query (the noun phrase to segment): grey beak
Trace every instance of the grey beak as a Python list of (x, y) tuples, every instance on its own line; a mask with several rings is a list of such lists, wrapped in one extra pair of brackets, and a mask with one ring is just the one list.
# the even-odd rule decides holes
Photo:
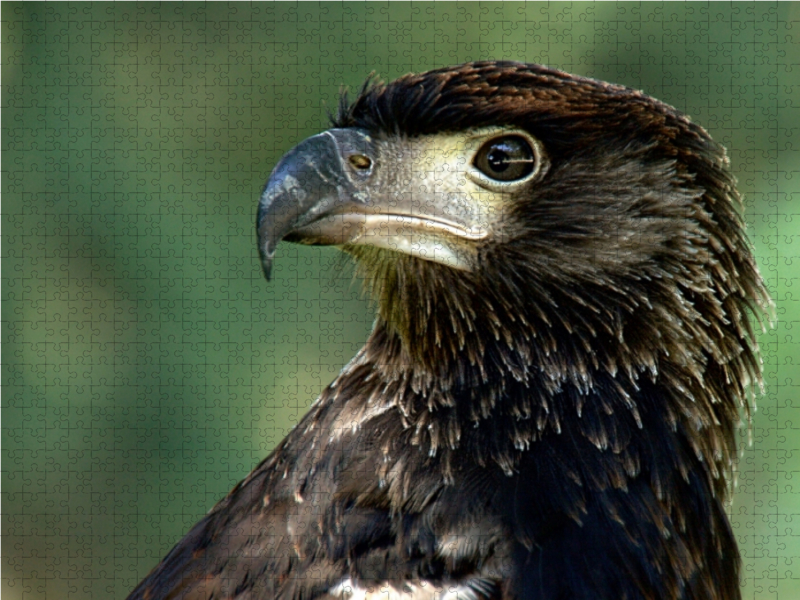
[(372, 152), (371, 139), (365, 131), (357, 129), (333, 129), (307, 139), (284, 155), (272, 172), (261, 195), (258, 208), (256, 225), (262, 266), (266, 279), (270, 279), (272, 264), (277, 244), (295, 230), (304, 228), (304, 234), (294, 237), (293, 241), (314, 244), (340, 243), (332, 236), (315, 236), (307, 232), (313, 222), (342, 208), (359, 202), (360, 195), (358, 186), (370, 173), (355, 169), (347, 163), (348, 157), (354, 154), (370, 156)]

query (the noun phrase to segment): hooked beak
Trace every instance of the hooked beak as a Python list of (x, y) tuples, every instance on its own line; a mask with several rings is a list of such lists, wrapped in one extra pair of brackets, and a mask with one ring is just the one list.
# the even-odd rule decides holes
[(411, 189), (397, 190), (386, 181), (391, 179), (387, 173), (380, 174), (379, 146), (366, 130), (354, 128), (329, 130), (307, 139), (288, 152), (274, 169), (261, 195), (257, 216), (258, 243), (263, 271), (269, 281), (276, 246), (282, 240), (314, 245), (365, 245), (388, 249), (465, 270), (471, 269), (476, 251), (473, 242), (488, 237), (488, 229), (477, 213), (463, 210), (460, 203), (440, 203), (434, 193), (426, 193)]
[[(356, 173), (346, 173), (348, 167), (342, 164), (346, 155), (370, 155), (370, 138), (364, 131), (353, 129), (333, 129), (314, 136), (302, 142), (287, 153), (274, 169), (261, 195), (257, 215), (257, 224), (258, 243), (262, 266), (266, 279), (270, 279), (272, 264), (277, 244), (292, 231), (305, 229), (317, 219), (348, 207), (358, 211), (359, 193), (350, 177), (364, 177)], [(328, 227), (324, 228), (316, 227), (316, 237), (313, 231), (305, 231), (308, 235), (298, 237), (295, 241), (314, 244), (340, 244), (347, 241), (347, 231), (343, 228)]]

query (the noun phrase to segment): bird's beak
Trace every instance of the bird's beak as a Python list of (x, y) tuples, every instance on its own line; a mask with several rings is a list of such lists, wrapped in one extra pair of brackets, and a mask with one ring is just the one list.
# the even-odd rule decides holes
[[(269, 279), (276, 246), (282, 239), (312, 245), (371, 246), (390, 250), (464, 270), (472, 270), (477, 252), (476, 243), (489, 237), (491, 224), (504, 200), (481, 191), (458, 172), (468, 163), (462, 156), (466, 142), (453, 138), (424, 142), (431, 148), (408, 146), (408, 156), (399, 158), (395, 155), (379, 156), (387, 148), (379, 146), (366, 130), (354, 128), (330, 129), (302, 142), (283, 157), (273, 171), (261, 195), (257, 217), (257, 230), (261, 260), (265, 276)], [(398, 175), (398, 168), (412, 169), (410, 174)], [(426, 162), (412, 157), (434, 157)], [(407, 181), (407, 185), (398, 185), (398, 179)]]
[(335, 218), (336, 214), (362, 211), (367, 202), (363, 188), (364, 181), (369, 175), (369, 168), (360, 168), (344, 162), (351, 156), (368, 157), (373, 154), (372, 141), (367, 133), (358, 129), (332, 129), (305, 140), (288, 152), (274, 169), (261, 195), (257, 215), (257, 230), (260, 255), (265, 276), (269, 280), (276, 246), (284, 238), (308, 244), (323, 245), (344, 244), (353, 237), (355, 224), (349, 221)]

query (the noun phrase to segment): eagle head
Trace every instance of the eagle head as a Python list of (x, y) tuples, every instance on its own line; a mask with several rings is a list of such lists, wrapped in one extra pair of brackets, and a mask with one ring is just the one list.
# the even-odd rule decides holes
[[(681, 387), (705, 397), (730, 396), (736, 408), (759, 373), (747, 313), (760, 311), (769, 301), (743, 230), (739, 198), (723, 147), (681, 113), (641, 92), (539, 66), (509, 62), (480, 62), (401, 77), (388, 85), (368, 81), (352, 103), (344, 96), (333, 128), (304, 141), (288, 153), (275, 168), (261, 197), (256, 221), (262, 265), (268, 278), (278, 240), (339, 246), (354, 257), (378, 304), (380, 326), (395, 343), (396, 357), (441, 380), (499, 381), (508, 376), (529, 382), (531, 369), (546, 369), (556, 388), (565, 382), (589, 391), (597, 373), (626, 372), (628, 378), (672, 376), (671, 364), (681, 373)], [(701, 391), (716, 379), (728, 390)], [(706, 377), (709, 368), (720, 369), (719, 377)]]

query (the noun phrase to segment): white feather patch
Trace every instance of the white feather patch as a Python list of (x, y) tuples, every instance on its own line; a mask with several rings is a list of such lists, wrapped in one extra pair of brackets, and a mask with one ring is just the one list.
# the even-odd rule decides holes
[(343, 600), (480, 600), (479, 596), (469, 583), (438, 587), (429, 582), (422, 581), (415, 583), (405, 583), (402, 589), (397, 589), (387, 583), (368, 588), (356, 586), (350, 578), (346, 578), (330, 590), (329, 594)]

